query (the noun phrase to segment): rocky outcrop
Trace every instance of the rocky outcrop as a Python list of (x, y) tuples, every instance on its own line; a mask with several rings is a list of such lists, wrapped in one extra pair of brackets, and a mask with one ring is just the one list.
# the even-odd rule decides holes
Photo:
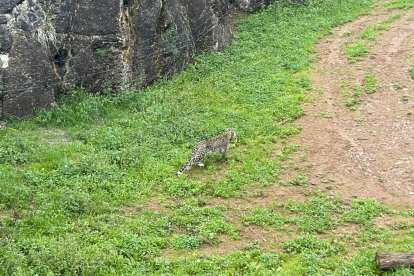
[[(195, 52), (203, 49), (220, 50), (230, 44), (232, 35), (228, 17), (231, 6), (229, 0), (41, 0), (0, 0), (0, 116), (17, 116), (22, 117), (32, 115), (38, 109), (53, 106), (56, 97), (60, 92), (77, 86), (81, 86), (92, 92), (118, 91), (129, 88), (146, 86), (158, 77), (169, 77), (187, 65), (191, 60)], [(269, 2), (268, 0), (235, 0), (234, 4), (242, 10), (251, 11)]]

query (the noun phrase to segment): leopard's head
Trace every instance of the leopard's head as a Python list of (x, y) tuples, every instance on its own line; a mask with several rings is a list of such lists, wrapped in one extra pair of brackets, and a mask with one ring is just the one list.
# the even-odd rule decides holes
[(230, 135), (230, 139), (233, 140), (237, 140), (237, 133), (235, 131), (231, 130), (227, 130)]

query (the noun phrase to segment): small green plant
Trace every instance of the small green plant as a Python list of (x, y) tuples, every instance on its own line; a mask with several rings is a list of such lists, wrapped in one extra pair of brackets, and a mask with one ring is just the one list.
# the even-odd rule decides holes
[[(195, 237), (199, 237), (204, 242), (216, 242), (219, 234), (227, 233), (235, 237), (237, 235), (235, 228), (230, 225), (222, 211), (217, 208), (202, 208), (198, 207), (198, 201), (193, 200), (189, 200), (172, 215), (169, 219), (172, 224), (182, 232), (184, 232), (188, 235), (195, 236), (191, 240), (194, 245), (196, 240)], [(185, 237), (181, 238), (183, 244)]]
[(405, 211), (403, 214), (406, 216), (410, 217), (414, 217), (414, 210), (407, 210), (409, 211)]
[(289, 144), (288, 146), (287, 144), (279, 154), (279, 157), (281, 161), (283, 161), (287, 160), (288, 157), (292, 155), (292, 154), (297, 152), (299, 148), (297, 145), (293, 144)]
[(332, 118), (332, 116), (329, 112), (325, 111), (321, 111), (320, 114), (320, 116), (321, 118), (330, 119)]
[(367, 94), (371, 94), (377, 91), (378, 85), (376, 76), (371, 72), (366, 74), (363, 80), (364, 89)]
[(337, 225), (337, 221), (331, 216), (336, 213), (340, 213), (342, 210), (342, 202), (341, 200), (329, 197), (323, 193), (318, 192), (310, 199), (304, 202), (295, 201), (291, 200), (284, 206), (288, 211), (299, 214), (299, 217), (295, 221), (295, 223), (301, 231), (310, 233), (314, 232), (318, 233), (322, 233), (330, 229), (334, 229)]
[(320, 240), (314, 236), (310, 235), (306, 235), (304, 236), (300, 236), (292, 240), (289, 240), (283, 243), (283, 247), (287, 252), (292, 253), (307, 253), (311, 252), (321, 254), (325, 256), (336, 254), (343, 252), (345, 248), (343, 244), (333, 244), (327, 241)]
[(401, 95), (401, 100), (403, 103), (407, 103), (409, 100), (411, 96), (409, 95), (403, 95), (402, 97)]
[(413, 65), (409, 71), (410, 76), (414, 81), (414, 67)]
[(201, 181), (191, 181), (186, 178), (182, 177), (178, 178), (171, 178), (167, 180), (165, 184), (165, 188), (164, 188), (166, 193), (173, 196), (180, 197), (196, 195), (200, 194), (202, 190), (202, 185)]
[(384, 22), (385, 23), (391, 23), (396, 20), (402, 17), (401, 16), (400, 14), (396, 14), (394, 15), (393, 15), (387, 18)]
[(308, 185), (310, 184), (310, 180), (305, 176), (303, 175), (301, 175), (289, 181), (289, 184), (293, 186), (301, 186)]
[(44, 26), (46, 30), (50, 31), (54, 31), (53, 20), (52, 20), (53, 18), (52, 11), (49, 10), (45, 12), (44, 17)]
[(406, 87), (404, 86), (406, 85), (397, 82), (397, 84), (396, 82), (393, 86), (396, 90), (400, 90)]
[(385, 276), (410, 276), (414, 275), (414, 269), (407, 268), (401, 267), (403, 268), (398, 268), (393, 271), (389, 272), (385, 272), (384, 275)]
[(170, 242), (170, 245), (173, 249), (178, 250), (189, 250), (198, 248), (202, 243), (203, 241), (201, 237), (185, 235), (179, 235), (179, 236), (172, 238)]
[(184, 258), (172, 258), (174, 259), (159, 258), (155, 259), (153, 264), (159, 274), (168, 275), (204, 275), (208, 274), (231, 275), (276, 275), (281, 268), (283, 263), (282, 257), (278, 254), (262, 251), (255, 247), (252, 246), (242, 251), (237, 251), (221, 256), (210, 255), (202, 258), (197, 256), (193, 256)]
[(112, 54), (110, 52), (107, 48), (103, 47), (99, 47), (101, 48), (96, 48), (95, 51), (96, 54), (102, 57), (108, 57)]
[(377, 24), (379, 25), (369, 26), (360, 36), (360, 38), (366, 40), (371, 41), (375, 41), (381, 31), (386, 31), (390, 29), (390, 27), (386, 25), (382, 24)]
[[(24, 179), (16, 168), (13, 168), (13, 166), (0, 167), (0, 190), (2, 191), (0, 194), (0, 215), (2, 210), (13, 210), (13, 211), (26, 208), (29, 204), (30, 194), (31, 193), (30, 188), (24, 183)], [(1, 214), (0, 219), (1, 221)]]
[(16, 132), (14, 135), (7, 137), (2, 138), (0, 141), (0, 164), (20, 164), (28, 161), (30, 156), (34, 149), (28, 139), (23, 138)]
[(263, 227), (271, 227), (277, 229), (283, 229), (283, 227), (288, 221), (287, 219), (267, 209), (259, 208), (254, 208), (249, 214), (242, 217), (242, 220), (248, 225), (254, 224)]
[(361, 41), (357, 41), (347, 45), (345, 49), (345, 54), (348, 59), (349, 62), (353, 63), (360, 60), (369, 54), (369, 50), (365, 43)]
[(360, 105), (362, 100), (361, 97), (361, 87), (355, 84), (353, 85), (349, 84), (345, 84), (341, 86), (344, 90), (345, 104), (350, 110), (355, 111), (359, 105)]
[(359, 198), (354, 201), (351, 206), (351, 209), (344, 213), (343, 218), (344, 221), (358, 224), (367, 225), (371, 224), (373, 218), (382, 214), (388, 213), (391, 210), (386, 206), (381, 204), (373, 199), (369, 199)]

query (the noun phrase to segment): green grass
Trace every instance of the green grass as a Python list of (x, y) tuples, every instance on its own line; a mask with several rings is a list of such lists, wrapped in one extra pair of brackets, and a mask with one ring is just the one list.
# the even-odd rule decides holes
[(288, 144), (290, 145), (286, 145), (283, 149), (278, 155), (278, 156), (281, 161), (285, 161), (290, 157), (288, 156), (292, 155), (292, 154), (297, 152), (299, 148), (298, 145), (292, 144)]
[(313, 233), (322, 233), (328, 230), (333, 229), (337, 226), (337, 221), (332, 217), (336, 213), (340, 213), (342, 210), (342, 202), (337, 199), (327, 197), (324, 193), (317, 193), (313, 198), (305, 202), (302, 202), (291, 200), (285, 205), (285, 209), (289, 211), (293, 214), (297, 214), (297, 218), (295, 219), (295, 223), (300, 231), (304, 232)]
[[(11, 123), (0, 133), (0, 275), (58, 274), (73, 275), (148, 275), (222, 274), (227, 275), (293, 275), (295, 271), (310, 275), (329, 273), (360, 276), (364, 272), (376, 273), (372, 263), (373, 250), (357, 252), (343, 258), (343, 243), (321, 239), (313, 235), (326, 234), (336, 229), (346, 211), (353, 212), (363, 219), (378, 216), (377, 208), (366, 206), (345, 210), (340, 200), (319, 193), (305, 201), (292, 201), (280, 208), (281, 216), (274, 210), (256, 209), (238, 221), (223, 206), (209, 206), (209, 199), (215, 197), (228, 198), (245, 196), (249, 189), (261, 189), (274, 183), (281, 173), (283, 160), (299, 149), (297, 145), (287, 145), (276, 157), (272, 153), (287, 143), (286, 139), (300, 132), (294, 121), (303, 114), (301, 104), (310, 88), (309, 69), (313, 61), (314, 45), (335, 26), (349, 21), (370, 9), (371, 1), (351, 0), (336, 1), (328, 0), (301, 5), (276, 4), (239, 22), (233, 45), (221, 53), (199, 55), (192, 66), (170, 81), (159, 81), (144, 91), (127, 91), (116, 97), (107, 91), (99, 95), (91, 95), (80, 89), (62, 96), (57, 109), (41, 112), (32, 120)], [(219, 246), (222, 239), (240, 239), (242, 223), (266, 226), (272, 231), (282, 227), (291, 227), (302, 234), (286, 243), (284, 252), (272, 253), (252, 247), (218, 256), (214, 254), (204, 257), (197, 255), (198, 250)], [(196, 142), (222, 133), (227, 127), (238, 131), (238, 141), (232, 144), (226, 159), (213, 155), (206, 160), (206, 168), (194, 168), (178, 179), (174, 174), (186, 161)], [(401, 244), (412, 241), (407, 237)]]
[(279, 254), (271, 253), (265, 253), (256, 248), (252, 248), (241, 252), (235, 252), (225, 256), (211, 256), (207, 258), (189, 257), (191, 258), (179, 258), (171, 261), (164, 259), (156, 259), (153, 266), (157, 268), (157, 275), (215, 275), (219, 274), (224, 275), (255, 275), (259, 273), (263, 275), (275, 275), (279, 271), (282, 264), (282, 261)]
[[(414, 243), (413, 221), (409, 223), (397, 223), (388, 229), (375, 225), (374, 219), (384, 216), (395, 217), (397, 213), (391, 211), (387, 206), (383, 205), (372, 199), (358, 198), (348, 203), (328, 196), (322, 193), (317, 193), (303, 201), (290, 201), (284, 206), (268, 208), (255, 208), (242, 218), (249, 225), (255, 225), (263, 227), (268, 231), (275, 231), (279, 234), (288, 231), (295, 237), (284, 241), (281, 246), (283, 251), (278, 258), (282, 260), (278, 275), (377, 275), (378, 273), (373, 260), (376, 251), (390, 251), (395, 250), (404, 252), (412, 250)], [(356, 226), (359, 231), (346, 233), (346, 228), (350, 225)], [(399, 269), (394, 273), (406, 273), (411, 270)], [(328, 234), (338, 231), (341, 235)], [(275, 246), (279, 246), (278, 242)]]
[(390, 1), (387, 5), (387, 8), (390, 9), (400, 9), (405, 10), (410, 9), (414, 7), (414, 1), (412, 0), (392, 0), (394, 1)]
[(369, 50), (367, 45), (362, 41), (356, 41), (358, 42), (354, 42), (347, 45), (345, 49), (345, 54), (348, 59), (349, 62), (353, 63), (358, 61), (369, 54)]
[(400, 14), (397, 14), (390, 16), (385, 20), (384, 19), (384, 23), (391, 23), (400, 18), (401, 18), (401, 15)]
[(352, 204), (351, 209), (346, 212), (343, 216), (344, 221), (367, 225), (367, 224), (371, 224), (373, 218), (382, 214), (389, 213), (389, 208), (379, 203), (375, 200), (369, 199), (356, 199)]
[(271, 227), (279, 230), (284, 229), (284, 226), (289, 220), (280, 215), (270, 211), (271, 210), (260, 208), (255, 208), (248, 214), (244, 216), (243, 217), (243, 222), (250, 226), (252, 224), (257, 225), (263, 227)]
[(363, 83), (364, 89), (367, 94), (371, 94), (376, 92), (378, 88), (378, 82), (376, 76), (371, 72), (369, 73), (368, 73), (364, 76)]
[(361, 39), (372, 41), (375, 41), (380, 33), (380, 32), (389, 30), (390, 28), (390, 27), (384, 24), (379, 24), (377, 25), (369, 26), (360, 36)]

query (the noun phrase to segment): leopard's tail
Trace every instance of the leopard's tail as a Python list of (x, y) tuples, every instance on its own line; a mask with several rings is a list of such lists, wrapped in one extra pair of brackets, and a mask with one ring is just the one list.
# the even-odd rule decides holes
[(190, 169), (192, 166), (194, 164), (199, 161), (199, 158), (197, 157), (197, 153), (200, 149), (200, 143), (198, 143), (195, 147), (190, 157), (183, 167), (177, 172), (177, 176), (181, 175), (182, 174), (186, 171)]
[(186, 171), (190, 169), (191, 167), (191, 157), (190, 160), (188, 160), (184, 166), (177, 172), (177, 176), (181, 175), (182, 174)]

